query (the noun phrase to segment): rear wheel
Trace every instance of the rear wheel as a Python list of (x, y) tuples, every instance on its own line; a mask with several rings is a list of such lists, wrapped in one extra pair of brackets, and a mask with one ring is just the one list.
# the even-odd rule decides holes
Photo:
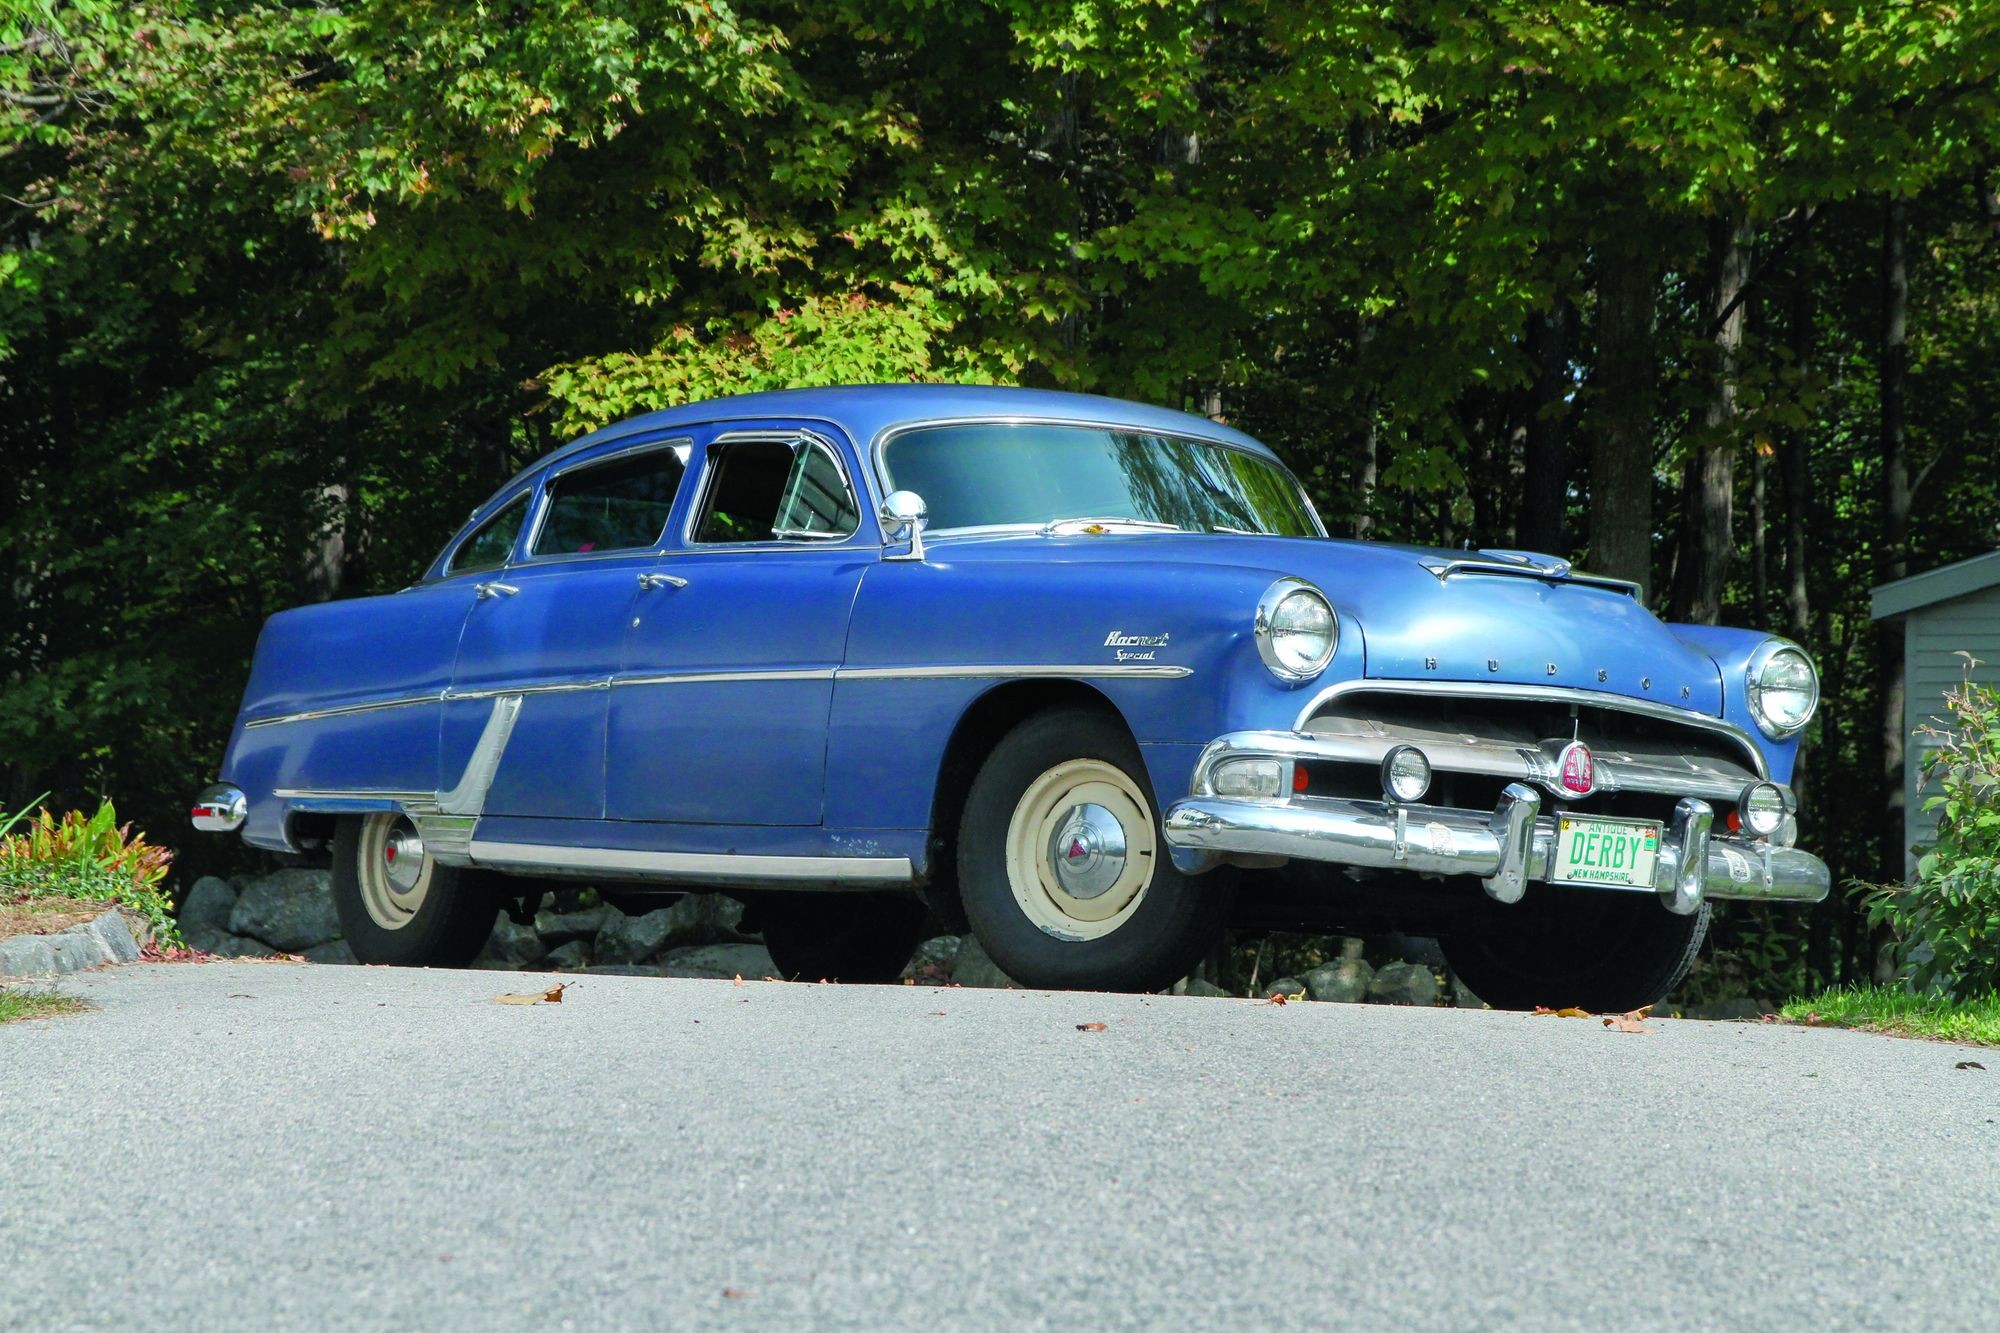
[(1155, 991), (1186, 975), (1218, 938), (1229, 904), (1228, 884), (1219, 874), (1183, 876), (1171, 861), (1138, 748), (1116, 720), (1096, 711), (1066, 709), (1032, 717), (1000, 740), (974, 780), (959, 829), (959, 887), (971, 928), (995, 964), (1010, 977), (1034, 987)]
[(346, 938), (360, 962), (412, 966), (464, 966), (476, 957), (494, 925), (500, 900), (493, 877), (477, 871), (438, 864), (427, 853), (413, 823), (402, 814), (382, 813), (339, 820), (334, 841), (332, 882), (335, 905)]
[(1441, 941), (1449, 966), (1479, 998), (1498, 1009), (1579, 1008), (1600, 1013), (1624, 1013), (1660, 1002), (1685, 978), (1705, 937), (1711, 913), (1706, 902), (1692, 915), (1670, 913), (1654, 895), (1563, 889), (1537, 884), (1519, 904), (1505, 905), (1484, 901)]
[(763, 938), (781, 977), (805, 981), (831, 980), (855, 983), (887, 983), (897, 981), (921, 942), (928, 913), (923, 901), (905, 894), (826, 893), (771, 894), (758, 905)]

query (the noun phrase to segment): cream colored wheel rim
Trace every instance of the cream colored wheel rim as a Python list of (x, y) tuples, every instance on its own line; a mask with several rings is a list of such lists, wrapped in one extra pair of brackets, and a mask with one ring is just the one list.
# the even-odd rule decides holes
[(1055, 765), (1030, 784), (1013, 811), (1007, 834), (1007, 869), (1012, 892), (1023, 913), (1043, 932), (1064, 940), (1096, 940), (1117, 931), (1136, 912), (1153, 877), (1157, 842), (1149, 800), (1134, 781), (1117, 766), (1097, 759), (1077, 759)]
[(362, 902), (371, 919), (385, 930), (395, 931), (407, 925), (422, 907), (433, 878), (433, 864), (425, 852), (419, 835), (406, 816), (379, 814), (365, 817), (357, 850), (357, 875)]

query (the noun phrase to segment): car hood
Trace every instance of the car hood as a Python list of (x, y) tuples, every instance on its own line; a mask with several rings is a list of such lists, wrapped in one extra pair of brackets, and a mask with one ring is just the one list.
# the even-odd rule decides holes
[(1720, 716), (1723, 706), (1721, 675), (1715, 660), (1679, 639), (1670, 628), (1623, 590), (1570, 579), (1462, 571), (1441, 579), (1429, 566), (1470, 557), (1468, 552), (1330, 539), (1312, 540), (1220, 534), (1122, 534), (1058, 537), (1019, 536), (941, 540), (935, 545), (941, 559), (1030, 558), (1071, 562), (1136, 561), (1250, 568), (1306, 579), (1321, 588), (1342, 614), (1344, 628), (1359, 627), (1365, 647), (1366, 678), (1554, 686), (1612, 693)]

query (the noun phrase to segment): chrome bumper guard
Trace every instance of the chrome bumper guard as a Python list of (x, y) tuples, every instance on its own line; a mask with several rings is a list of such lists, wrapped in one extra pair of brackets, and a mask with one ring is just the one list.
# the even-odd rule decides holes
[[(1513, 782), (1492, 812), (1306, 796), (1267, 801), (1196, 795), (1174, 804), (1164, 820), (1167, 842), (1189, 856), (1177, 857), (1187, 869), (1205, 869), (1236, 859), (1294, 858), (1427, 874), (1479, 876), (1488, 895), (1507, 904), (1520, 900), (1529, 880), (1545, 880), (1555, 852), (1555, 819), (1540, 816), (1541, 797), (1533, 788)], [(1823, 862), (1807, 852), (1743, 839), (1712, 837), (1713, 811), (1704, 801), (1683, 798), (1663, 836), (1653, 889), (1671, 911), (1691, 915), (1705, 899), (1819, 902), (1830, 890), (1830, 873)]]

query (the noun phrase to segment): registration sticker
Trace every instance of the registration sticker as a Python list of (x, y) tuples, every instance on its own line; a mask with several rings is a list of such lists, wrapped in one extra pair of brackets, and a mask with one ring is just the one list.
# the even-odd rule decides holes
[(1653, 888), (1662, 828), (1657, 822), (1582, 817), (1566, 814), (1559, 817), (1556, 856), (1548, 877), (1555, 883)]

